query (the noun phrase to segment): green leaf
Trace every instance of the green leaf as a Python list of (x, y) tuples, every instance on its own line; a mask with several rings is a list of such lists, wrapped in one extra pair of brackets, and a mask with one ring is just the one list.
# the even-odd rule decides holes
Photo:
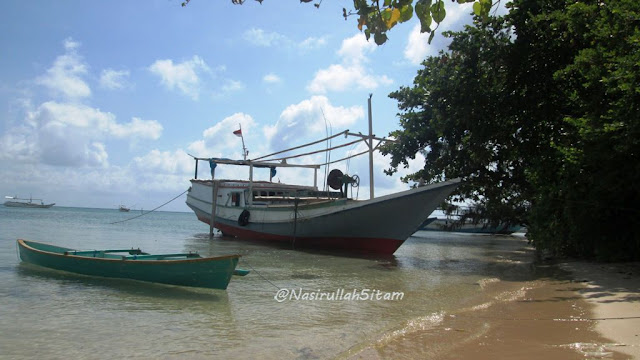
[(387, 9), (381, 12), (381, 17), (384, 22), (387, 23), (389, 22), (392, 16), (392, 11), (389, 9)]
[(473, 10), (474, 14), (483, 18), (489, 17), (488, 16), (492, 6), (492, 4), (491, 0), (479, 0), (474, 2), (473, 6)]
[(432, 44), (431, 43), (434, 37), (435, 33), (435, 32), (436, 31), (432, 32), (431, 33), (428, 40), (428, 44)]
[(428, 14), (430, 14), (430, 9), (432, 1), (430, 0), (420, 0), (416, 2), (415, 7), (415, 11), (417, 16), (421, 19), (422, 19)]
[(386, 25), (387, 29), (391, 29), (400, 19), (401, 18), (401, 14), (400, 10), (396, 9), (392, 9), (392, 10), (387, 9), (386, 13), (388, 11), (391, 13), (390, 18), (386, 21)]
[(431, 12), (433, 19), (436, 23), (439, 23), (443, 21), (446, 16), (444, 1), (439, 1), (432, 5), (431, 8)]
[(403, 6), (400, 10), (401, 15), (399, 21), (402, 23), (407, 21), (411, 19), (413, 15), (413, 8), (411, 4)]
[(432, 32), (430, 27), (432, 22), (431, 11), (430, 13), (431, 0), (419, 0), (415, 6), (415, 11), (416, 15), (419, 19), (421, 24), (421, 33), (428, 32)]
[(377, 45), (381, 45), (385, 43), (387, 40), (388, 39), (386, 34), (382, 33), (376, 33), (374, 36), (374, 40)]
[(473, 7), (473, 11), (475, 15), (480, 16), (481, 16), (482, 11), (482, 7), (480, 3), (478, 2), (474, 2)]

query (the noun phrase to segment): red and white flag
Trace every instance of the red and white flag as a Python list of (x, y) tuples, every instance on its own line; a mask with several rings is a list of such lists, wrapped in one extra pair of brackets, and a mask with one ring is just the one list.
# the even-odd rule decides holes
[(239, 137), (242, 137), (242, 130), (240, 129), (233, 131), (233, 134)]

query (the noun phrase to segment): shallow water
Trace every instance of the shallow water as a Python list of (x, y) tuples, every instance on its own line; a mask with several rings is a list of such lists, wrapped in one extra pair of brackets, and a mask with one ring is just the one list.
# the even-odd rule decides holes
[[(275, 246), (222, 238), (208, 239), (208, 226), (199, 222), (191, 213), (156, 212), (121, 224), (110, 224), (136, 215), (115, 210), (54, 207), (50, 209), (19, 209), (0, 206), (0, 345), (3, 358), (26, 359), (44, 356), (49, 359), (116, 357), (127, 358), (205, 358), (257, 354), (266, 359), (311, 359), (349, 356), (368, 346), (389, 344), (396, 338), (435, 326), (447, 314), (488, 304), (501, 296), (517, 296), (522, 281), (535, 276), (529, 265), (531, 250), (522, 238), (506, 236), (480, 236), (425, 232), (410, 238), (393, 256), (366, 258), (291, 250), (288, 246)], [(17, 255), (16, 238), (22, 238), (80, 249), (135, 247), (151, 253), (198, 251), (203, 256), (237, 253), (242, 255), (239, 266), (253, 271), (246, 277), (234, 277), (226, 291), (189, 288), (75, 275), (21, 263)], [(279, 289), (305, 294), (307, 298), (325, 293), (324, 300), (287, 299), (281, 302), (274, 299)], [(366, 295), (394, 293), (403, 293), (402, 299), (390, 300), (364, 299)], [(359, 294), (360, 300), (337, 299), (337, 294)]]

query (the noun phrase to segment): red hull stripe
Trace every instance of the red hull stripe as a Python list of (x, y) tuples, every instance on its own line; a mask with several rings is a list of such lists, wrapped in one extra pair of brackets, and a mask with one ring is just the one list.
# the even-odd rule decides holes
[[(395, 239), (381, 238), (358, 238), (350, 237), (346, 238), (334, 237), (296, 237), (294, 246), (302, 248), (342, 250), (350, 252), (354, 252), (391, 255), (402, 245), (404, 241)], [(294, 242), (293, 236), (285, 236), (258, 232), (217, 223), (214, 225), (225, 234), (247, 239), (256, 240), (287, 242)], [(210, 219), (199, 216), (199, 220), (208, 224)]]

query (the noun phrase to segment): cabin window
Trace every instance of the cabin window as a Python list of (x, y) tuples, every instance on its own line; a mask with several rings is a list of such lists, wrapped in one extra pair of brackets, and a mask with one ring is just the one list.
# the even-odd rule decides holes
[(232, 206), (236, 206), (236, 207), (240, 206), (240, 203), (241, 193), (237, 192), (233, 192), (231, 195), (231, 198)]

